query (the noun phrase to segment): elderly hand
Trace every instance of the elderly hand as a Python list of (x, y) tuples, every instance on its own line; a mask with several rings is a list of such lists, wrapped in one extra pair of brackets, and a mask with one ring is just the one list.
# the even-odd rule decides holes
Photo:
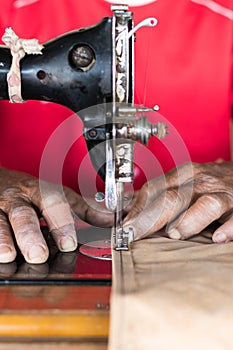
[(77, 247), (77, 239), (72, 212), (80, 218), (94, 225), (109, 226), (112, 224), (112, 215), (102, 209), (98, 209), (94, 204), (90, 206), (78, 195), (70, 189), (42, 181), (28, 174), (0, 169), (0, 263), (12, 262), (16, 256), (16, 250), (14, 244), (14, 238), (25, 259), (29, 263), (42, 263), (47, 260), (49, 253), (47, 245), (40, 229), (39, 218), (43, 217), (60, 251), (67, 252), (74, 251)]
[(132, 226), (134, 230), (135, 239), (140, 239), (149, 235), (157, 231), (166, 226), (166, 231), (170, 238), (179, 239), (186, 239), (201, 232), (207, 226), (214, 221), (218, 220), (222, 224), (214, 233), (212, 238), (214, 242), (225, 242), (233, 240), (233, 162), (227, 162), (219, 164), (215, 163), (197, 164), (188, 163), (171, 171), (166, 175), (155, 179), (145, 184), (139, 192), (135, 196), (134, 202), (124, 221), (125, 229)]

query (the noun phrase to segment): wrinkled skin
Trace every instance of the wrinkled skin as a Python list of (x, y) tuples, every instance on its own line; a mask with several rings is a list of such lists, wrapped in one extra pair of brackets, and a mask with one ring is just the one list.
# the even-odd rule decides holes
[[(187, 163), (168, 173), (145, 184), (140, 191), (136, 192), (132, 201), (125, 211), (124, 228), (133, 227), (136, 240), (143, 238), (165, 227), (169, 237), (176, 239), (186, 239), (200, 232), (211, 223), (217, 220), (221, 224), (213, 235), (213, 241), (221, 243), (233, 240), (233, 162), (220, 163), (222, 164), (212, 163), (201, 164)], [(107, 227), (113, 225), (113, 215), (103, 208), (99, 206), (94, 202), (87, 202), (70, 189), (41, 181), (27, 174), (0, 169), (0, 263), (12, 262), (16, 256), (16, 250), (14, 246), (13, 235), (27, 263), (43, 263), (48, 259), (49, 251), (40, 229), (39, 218), (43, 217), (60, 251), (67, 252), (74, 251), (77, 247), (77, 239), (74, 220), (75, 216), (95, 226)]]
[(77, 216), (81, 219), (91, 224), (98, 226), (108, 226), (112, 225), (112, 215), (101, 207), (97, 207), (96, 203), (88, 203), (73, 191), (67, 188), (41, 181), (30, 175), (22, 173), (0, 169), (0, 263), (7, 263), (13, 261), (16, 256), (16, 251), (13, 239), (13, 235), (25, 259), (29, 263), (43, 263), (48, 259), (49, 253), (48, 247), (42, 234), (40, 228), (39, 218), (43, 217), (46, 222), (55, 242), (59, 250), (63, 252), (67, 252), (74, 251), (77, 247), (77, 237), (75, 227), (74, 217)]
[(126, 231), (128, 227), (133, 227), (136, 240), (143, 238), (165, 227), (167, 233), (170, 238), (179, 239), (186, 239), (199, 233), (210, 224), (215, 221), (219, 221), (220, 225), (213, 234), (213, 241), (219, 243), (225, 242), (233, 240), (233, 162), (226, 162), (219, 164), (215, 163), (197, 164), (187, 163), (171, 171), (164, 176), (154, 179), (143, 186), (141, 190), (135, 194), (134, 201), (126, 216), (124, 221)]

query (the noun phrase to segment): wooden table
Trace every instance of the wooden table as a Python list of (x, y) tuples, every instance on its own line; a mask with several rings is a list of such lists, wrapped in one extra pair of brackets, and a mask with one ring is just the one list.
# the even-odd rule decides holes
[(74, 348), (83, 349), (107, 349), (107, 343), (109, 324), (109, 308), (110, 286), (102, 285), (48, 285), (17, 285), (1, 286), (0, 291), (0, 304), (1, 308), (0, 319), (0, 349), (38, 349), (70, 349)]

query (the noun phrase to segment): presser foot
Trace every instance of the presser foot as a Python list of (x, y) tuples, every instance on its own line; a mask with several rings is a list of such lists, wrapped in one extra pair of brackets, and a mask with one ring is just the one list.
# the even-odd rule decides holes
[(112, 251), (111, 253), (112, 248), (116, 250), (117, 251), (127, 251), (130, 249), (130, 245), (133, 240), (134, 235), (133, 234), (133, 229), (129, 228), (128, 232), (124, 231), (123, 228), (119, 228), (121, 229), (115, 229), (112, 237), (113, 239), (113, 244), (111, 244), (111, 240), (105, 239), (107, 240), (101, 240), (89, 242), (80, 246), (79, 251), (80, 253), (91, 258), (102, 260), (112, 260)]
[(133, 240), (134, 236), (133, 229), (131, 228), (129, 228), (128, 232), (124, 231), (123, 228), (119, 228), (121, 229), (116, 229), (115, 233), (113, 235), (114, 241), (113, 248), (118, 251), (122, 250), (126, 251), (129, 250), (130, 244)]

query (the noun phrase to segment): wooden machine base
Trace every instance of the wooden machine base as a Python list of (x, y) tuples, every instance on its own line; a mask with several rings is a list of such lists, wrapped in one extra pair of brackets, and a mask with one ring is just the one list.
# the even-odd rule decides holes
[[(84, 256), (77, 251), (72, 253), (60, 253), (50, 244), (51, 257), (47, 263), (39, 265), (27, 264), (19, 254), (16, 261), (10, 264), (0, 264), (0, 349), (42, 349), (77, 349), (100, 350), (107, 349), (107, 343), (109, 328), (109, 304), (111, 288), (111, 261), (100, 261)], [(88, 236), (89, 228), (83, 234)], [(78, 240), (83, 242), (82, 237)]]

